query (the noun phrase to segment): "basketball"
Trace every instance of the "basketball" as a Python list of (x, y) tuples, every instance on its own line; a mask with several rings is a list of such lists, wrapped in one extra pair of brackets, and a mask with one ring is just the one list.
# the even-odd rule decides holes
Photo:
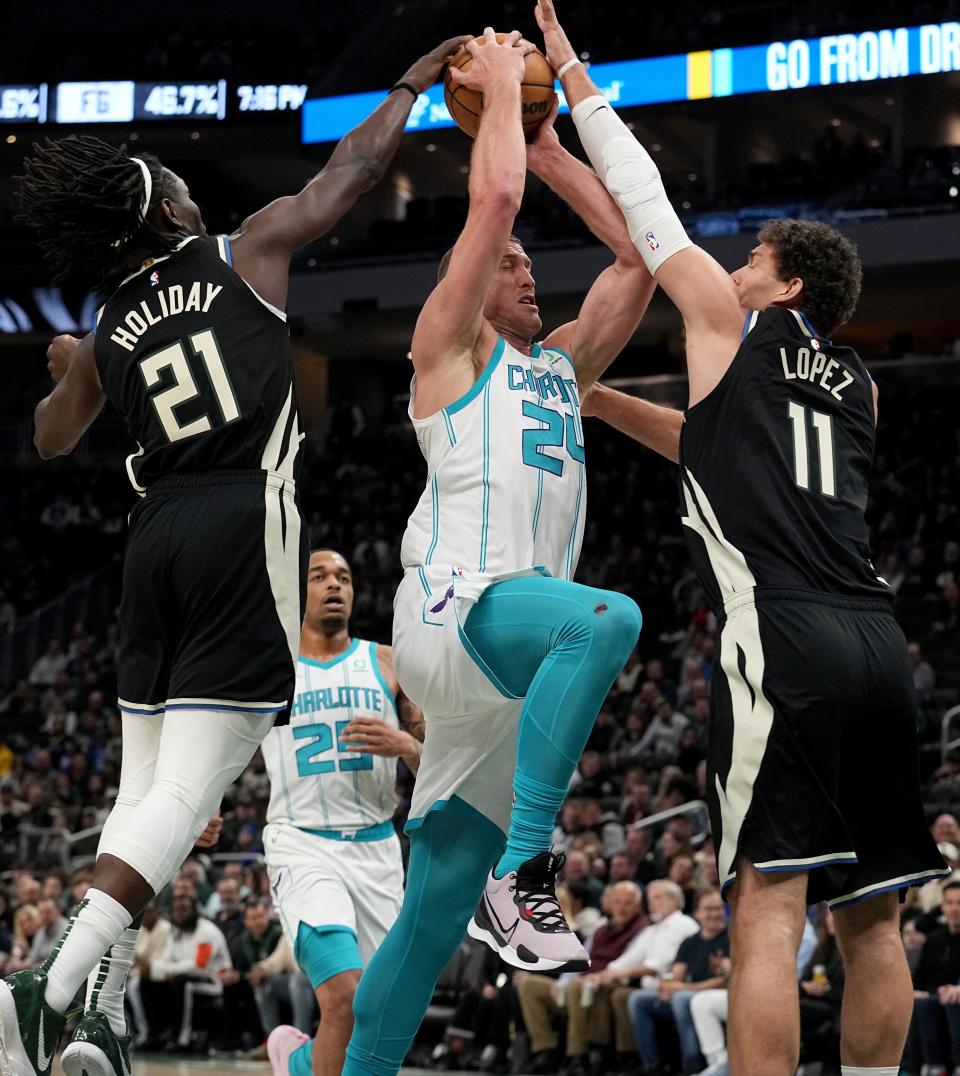
[[(526, 54), (524, 79), (521, 86), (522, 104), (522, 124), (525, 132), (532, 132), (544, 120), (551, 110), (554, 97), (554, 72), (543, 54), (538, 49)], [(461, 129), (472, 138), (476, 136), (483, 107), (483, 97), (480, 92), (451, 82), (448, 68), (444, 84), (444, 97), (450, 115)], [(468, 69), (472, 59), (470, 52), (464, 46), (450, 62), (449, 68)], [(508, 35), (501, 33), (496, 33), (497, 42), (501, 42)], [(482, 36), (475, 39), (478, 44), (483, 45), (485, 40)]]

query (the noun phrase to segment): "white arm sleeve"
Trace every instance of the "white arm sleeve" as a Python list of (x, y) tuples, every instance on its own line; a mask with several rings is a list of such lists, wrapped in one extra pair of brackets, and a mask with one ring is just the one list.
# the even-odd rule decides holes
[(693, 245), (668, 199), (657, 166), (603, 96), (596, 95), (579, 102), (571, 113), (583, 146), (595, 170), (617, 203), (625, 218), (631, 239), (641, 254), (652, 276), (667, 259), (679, 251)]

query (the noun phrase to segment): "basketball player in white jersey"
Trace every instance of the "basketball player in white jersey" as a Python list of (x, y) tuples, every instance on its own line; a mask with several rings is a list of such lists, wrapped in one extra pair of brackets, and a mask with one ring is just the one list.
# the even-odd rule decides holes
[[(390, 1076), (397, 1071), (429, 1002), (436, 979), (467, 928), (518, 967), (584, 969), (589, 961), (555, 901), (554, 878), (562, 859), (549, 851), (555, 818), (602, 701), (637, 640), (641, 615), (629, 597), (573, 584), (585, 513), (584, 449), (578, 401), (632, 336), (654, 288), (616, 206), (593, 172), (562, 149), (549, 118), (528, 149), (521, 125), (520, 88), (527, 46), (515, 31), (499, 45), (489, 27), (482, 46), (470, 42), (472, 64), (451, 77), (484, 93), (484, 109), (471, 159), (468, 219), (419, 317), (411, 346), (415, 371), (409, 412), (428, 468), (427, 485), (402, 541), (405, 576), (395, 600), (394, 647), (397, 672), (404, 689), (424, 710), (427, 732), (409, 824), (411, 855), (402, 913), (360, 980), (344, 1076)], [(530, 260), (511, 230), (523, 193), (527, 166), (549, 184), (617, 256), (592, 286), (577, 319), (542, 338)]]
[(354, 599), (351, 569), (342, 555), (331, 550), (313, 550), (309, 561), (307, 601), (289, 725), (273, 729), (261, 745), (272, 788), (263, 841), (274, 900), (298, 962), (315, 990), (321, 1014), (320, 1030), (313, 1041), (288, 1024), (271, 1031), (267, 1048), (277, 1076), (339, 1076), (353, 1024), (352, 1003), (359, 976), (397, 916), (403, 896), (403, 872), (400, 845), (393, 826), (397, 757), (415, 773), (419, 766), (423, 728), (422, 712), (401, 692), (393, 668), (391, 647), (352, 637), (348, 629)]

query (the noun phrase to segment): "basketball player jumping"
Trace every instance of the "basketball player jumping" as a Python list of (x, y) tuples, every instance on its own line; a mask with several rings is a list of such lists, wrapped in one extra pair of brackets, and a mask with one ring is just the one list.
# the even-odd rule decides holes
[(693, 564), (723, 628), (713, 687), (708, 790), (720, 876), (733, 910), (729, 1040), (733, 1076), (789, 1076), (798, 1066), (799, 1030), (795, 961), (807, 904), (827, 900), (833, 910), (847, 974), (841, 1021), (844, 1076), (896, 1076), (912, 1009), (911, 981), (898, 930), (898, 891), (946, 872), (924, 820), (918, 777), (915, 703), (904, 638), (891, 612), (891, 592), (869, 563), (865, 508), (875, 440), (876, 389), (857, 354), (827, 338), (852, 316), (860, 291), (861, 263), (850, 241), (821, 223), (776, 220), (763, 228), (745, 266), (730, 275), (689, 239), (667, 198), (656, 165), (593, 85), (557, 21), (552, 0), (540, 0), (536, 12), (551, 63), (558, 69), (584, 149), (622, 210), (631, 235), (654, 277), (683, 314), (690, 393), (686, 415), (598, 388), (587, 406), (611, 424), (681, 464), (682, 518)]
[(398, 915), (403, 895), (403, 870), (400, 845), (391, 820), (396, 806), (396, 758), (402, 758), (415, 773), (419, 765), (423, 725), (422, 712), (401, 692), (392, 666), (392, 648), (350, 636), (349, 624), (353, 604), (353, 577), (345, 558), (331, 550), (313, 550), (309, 561), (307, 599), (290, 725), (272, 729), (262, 746), (272, 790), (263, 841), (274, 899), (300, 965), (315, 990), (321, 1015), (319, 1031), (312, 1042), (296, 1028), (286, 1024), (271, 1031), (267, 1045), (275, 1076), (339, 1076), (353, 1025), (352, 1004), (359, 976)]
[(98, 314), (96, 331), (69, 350), (61, 343), (50, 355), (57, 386), (37, 407), (35, 442), (44, 459), (70, 452), (109, 398), (140, 445), (127, 462), (128, 475), (143, 498), (132, 511), (123, 582), (119, 690), (124, 746), (118, 802), (103, 829), (92, 887), (45, 965), (0, 981), (0, 1073), (5, 1076), (43, 1076), (50, 1068), (67, 1006), (90, 972), (89, 1010), (78, 1030), (91, 1044), (67, 1076), (113, 1076), (127, 1068), (121, 988), (133, 957), (136, 917), (166, 883), (270, 728), (288, 713), (302, 617), (307, 553), (295, 493), (301, 429), (295, 397), (285, 313), (290, 256), (297, 248), (323, 234), (381, 177), (397, 147), (416, 95), (432, 83), (463, 39), (444, 43), (414, 64), (382, 104), (337, 146), (325, 168), (296, 196), (279, 199), (247, 219), (233, 236), (209, 237), (184, 182), (151, 156), (133, 157), (95, 138), (71, 137), (39, 146), (20, 183), (21, 218), (34, 226), (58, 276), (90, 277), (111, 292)]
[[(409, 411), (428, 470), (427, 485), (401, 542), (405, 575), (395, 599), (394, 659), (403, 690), (425, 710), (426, 738), (411, 811), (408, 882), (400, 915), (360, 980), (344, 1074), (390, 1076), (398, 1070), (430, 1000), (434, 983), (468, 927), (518, 967), (585, 968), (589, 959), (563, 919), (553, 887), (560, 858), (549, 851), (554, 822), (602, 701), (639, 636), (640, 613), (630, 598), (573, 584), (585, 512), (584, 455), (578, 400), (630, 339), (654, 288), (612, 199), (592, 171), (563, 150), (548, 120), (528, 150), (521, 127), (520, 90), (526, 46), (515, 31), (499, 45), (488, 27), (483, 46), (470, 43), (471, 68), (452, 77), (484, 93), (484, 108), (471, 162), (468, 217), (463, 232), (441, 266), (440, 279), (418, 318), (411, 349), (415, 370)], [(530, 260), (511, 230), (523, 193), (526, 164), (570, 204), (617, 257), (592, 286), (577, 318), (536, 343), (541, 327)]]

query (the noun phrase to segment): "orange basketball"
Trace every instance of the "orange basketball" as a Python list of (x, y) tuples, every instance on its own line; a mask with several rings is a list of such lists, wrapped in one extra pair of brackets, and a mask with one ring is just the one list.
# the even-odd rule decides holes
[[(543, 54), (537, 49), (525, 56), (525, 72), (521, 88), (522, 102), (522, 124), (526, 133), (532, 131), (549, 115), (554, 99), (554, 72)], [(472, 138), (476, 136), (483, 107), (483, 95), (478, 91), (453, 83), (448, 72), (444, 84), (445, 103), (451, 116), (460, 128)], [(464, 46), (452, 60), (449, 66), (467, 70), (472, 62), (472, 56)], [(508, 35), (497, 32), (496, 39), (500, 42)], [(475, 39), (481, 46), (486, 42), (482, 36)]]

